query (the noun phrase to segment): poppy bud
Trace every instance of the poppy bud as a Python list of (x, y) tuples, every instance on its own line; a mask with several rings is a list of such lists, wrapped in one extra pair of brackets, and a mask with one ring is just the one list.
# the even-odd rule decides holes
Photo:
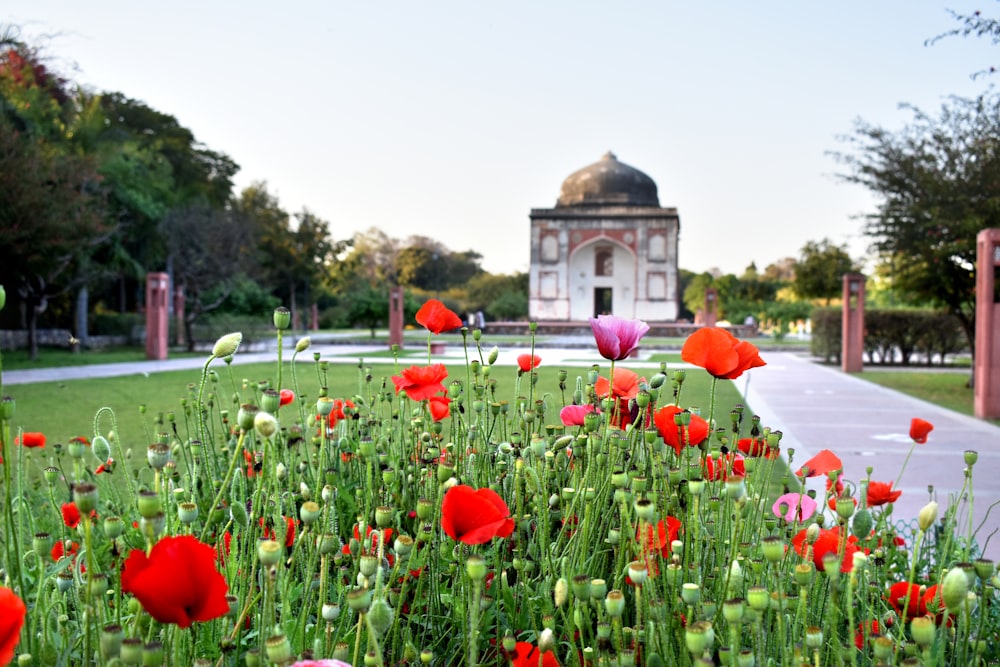
[(966, 599), (968, 593), (969, 587), (968, 579), (961, 567), (956, 566), (949, 570), (942, 581), (941, 590), (941, 597), (949, 612), (953, 614), (957, 613), (961, 605)]
[(6, 293), (3, 285), (0, 285), (0, 311), (2, 311), (5, 305), (6, 299)]
[(273, 322), (276, 329), (281, 330), (285, 330), (289, 328), (291, 321), (291, 311), (287, 308), (282, 306), (275, 309), (273, 313)]
[(229, 356), (235, 354), (239, 347), (242, 340), (242, 333), (236, 332), (221, 336), (213, 346), (212, 356), (216, 358), (220, 358)]
[(259, 412), (254, 416), (253, 425), (258, 434), (265, 438), (270, 438), (277, 430), (277, 422), (275, 418), (272, 414), (265, 412)]
[(378, 635), (384, 635), (392, 624), (394, 615), (394, 611), (387, 601), (381, 598), (373, 601), (368, 612), (368, 619)]
[(295, 348), (295, 353), (300, 353), (304, 352), (310, 348), (311, 342), (311, 338), (307, 336), (302, 338), (297, 341)]
[(934, 524), (937, 519), (938, 513), (938, 504), (934, 501), (930, 501), (918, 512), (918, 525), (921, 531), (925, 532)]
[(874, 523), (871, 511), (867, 509), (862, 509), (857, 511), (854, 515), (852, 523), (852, 531), (854, 535), (861, 539), (867, 538), (871, 533)]
[(241, 503), (233, 503), (230, 507), (230, 515), (234, 523), (242, 528), (246, 528), (249, 523), (249, 519), (246, 507)]

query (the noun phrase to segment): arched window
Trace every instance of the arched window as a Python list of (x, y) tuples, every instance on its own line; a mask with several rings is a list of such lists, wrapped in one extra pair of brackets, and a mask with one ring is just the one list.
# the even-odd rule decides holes
[(605, 247), (606, 248), (599, 248), (595, 250), (595, 268), (594, 272), (596, 276), (613, 276), (614, 271), (613, 250)]

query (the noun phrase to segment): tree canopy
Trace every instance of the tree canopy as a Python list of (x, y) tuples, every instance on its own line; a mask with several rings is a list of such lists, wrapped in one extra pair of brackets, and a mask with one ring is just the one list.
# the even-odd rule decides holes
[(804, 299), (823, 299), (828, 306), (830, 300), (841, 295), (844, 274), (856, 271), (856, 265), (844, 245), (837, 245), (825, 238), (818, 242), (810, 241), (802, 248), (800, 257), (795, 266), (793, 285), (797, 295)]
[(859, 121), (848, 142), (852, 151), (836, 155), (847, 169), (841, 178), (868, 188), (878, 199), (876, 210), (866, 216), (865, 232), (872, 240), (880, 262), (884, 263), (893, 288), (912, 298), (948, 309), (961, 323), (971, 345), (974, 338), (976, 234), (984, 228), (1000, 226), (1000, 95), (988, 94), (972, 99), (950, 98), (935, 117), (911, 106), (912, 121), (898, 132)]

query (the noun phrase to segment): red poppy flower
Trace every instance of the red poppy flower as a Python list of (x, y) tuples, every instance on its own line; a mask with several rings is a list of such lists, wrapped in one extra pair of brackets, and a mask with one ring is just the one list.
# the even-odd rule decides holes
[(525, 353), (527, 354), (522, 354), (517, 357), (517, 362), (521, 372), (528, 372), (538, 367), (541, 362), (541, 358), (537, 355), (533, 355)]
[(416, 314), (416, 321), (432, 333), (437, 334), (459, 328), (463, 325), (461, 318), (438, 300), (430, 299), (422, 305)]
[(466, 485), (457, 485), (447, 491), (443, 497), (441, 524), (447, 535), (453, 539), (472, 545), (485, 543), (496, 537), (508, 537), (513, 531), (515, 523), (506, 504), (498, 494), (489, 488), (474, 489)]
[(807, 461), (796, 473), (800, 477), (814, 477), (826, 475), (836, 470), (843, 470), (843, 465), (841, 460), (830, 450), (824, 449), (815, 456)]
[(667, 406), (654, 413), (654, 422), (665, 443), (673, 447), (679, 456), (685, 446), (695, 446), (701, 443), (708, 437), (709, 431), (708, 423), (698, 415), (690, 414), (690, 422), (686, 427), (678, 425), (674, 422), (675, 415), (685, 411), (677, 406)]
[(706, 456), (704, 464), (703, 471), (705, 479), (711, 481), (721, 480), (725, 481), (731, 478), (742, 478), (746, 476), (745, 464), (745, 460), (743, 456), (739, 454), (735, 454), (723, 455), (721, 454), (717, 457)]
[(563, 407), (560, 411), (560, 418), (564, 426), (583, 426), (585, 417), (587, 414), (595, 411), (595, 406), (589, 405), (570, 405)]
[(295, 400), (295, 396), (294, 392), (288, 389), (282, 389), (279, 394), (280, 398), (279, 406), (284, 406), (290, 404)]
[(639, 320), (632, 320), (609, 315), (600, 315), (596, 318), (591, 318), (590, 322), (599, 352), (604, 358), (614, 361), (619, 361), (627, 358), (638, 348), (640, 339), (649, 331), (649, 325)]
[(6, 665), (12, 661), (15, 648), (20, 640), (20, 633), (26, 617), (26, 605), (10, 588), (0, 587), (0, 665)]
[(636, 540), (643, 544), (643, 551), (658, 551), (664, 559), (670, 556), (672, 542), (678, 539), (682, 525), (680, 520), (668, 515), (665, 519), (658, 520), (655, 526), (646, 524), (646, 538), (644, 542), (640, 533), (641, 527), (637, 527)]
[(352, 400), (338, 398), (333, 400), (333, 406), (327, 418), (329, 428), (333, 429), (339, 421), (346, 418), (345, 408), (353, 409), (356, 407)]
[(72, 443), (77, 443), (81, 444), (85, 446), (92, 446), (88, 438), (84, 436), (76, 436), (71, 438), (69, 442)]
[(448, 396), (440, 395), (434, 395), (429, 398), (428, 404), (433, 422), (439, 422), (450, 416), (450, 404), (451, 400)]
[(681, 356), (683, 360), (696, 366), (703, 368), (716, 378), (725, 379), (735, 379), (749, 369), (766, 365), (759, 355), (759, 350), (751, 343), (739, 340), (726, 330), (714, 327), (703, 327), (689, 336), (682, 347)]
[(911, 439), (918, 444), (922, 444), (927, 443), (928, 435), (934, 428), (933, 424), (920, 418), (912, 418), (909, 435)]
[[(890, 587), (887, 599), (890, 604), (898, 614), (907, 618), (913, 618), (925, 615), (927, 612), (926, 605), (922, 603), (922, 598), (921, 589), (919, 585), (905, 582), (897, 582)], [(909, 599), (907, 602), (907, 593), (909, 590)], [(906, 609), (904, 614), (904, 604)]]
[[(296, 532), (296, 521), (291, 517), (283, 517), (286, 523), (286, 528), (284, 538), (284, 547), (291, 548), (294, 544)], [(265, 539), (272, 540), (277, 539), (275, 530), (266, 524), (264, 517), (259, 517), (259, 524), (262, 529), (262, 535)]]
[(113, 473), (114, 469), (114, 458), (109, 458), (106, 462), (98, 466), (95, 470), (95, 474), (109, 473)]
[(121, 576), (121, 591), (133, 594), (152, 617), (162, 623), (172, 623), (181, 628), (188, 628), (194, 621), (205, 622), (222, 616), (229, 612), (229, 604), (226, 599), (228, 588), (224, 578), (217, 570), (215, 549), (188, 535), (161, 538), (152, 548), (148, 557), (142, 549), (133, 549), (126, 561)]
[(743, 438), (738, 440), (737, 445), (737, 449), (746, 456), (752, 458), (761, 457), (772, 459), (778, 456), (778, 451), (769, 447), (764, 439), (758, 438)]
[(446, 389), (441, 381), (447, 377), (447, 369), (442, 363), (423, 367), (413, 366), (402, 371), (402, 376), (392, 376), (392, 380), (396, 387), (396, 394), (404, 390), (409, 398), (417, 401), (427, 399), (437, 393), (445, 393)]
[[(829, 530), (821, 529), (818, 537), (815, 542), (811, 545), (806, 541), (807, 529), (803, 529), (793, 538), (792, 543), (795, 550), (800, 556), (804, 556), (811, 551), (813, 562), (818, 570), (823, 571), (823, 557), (831, 553), (835, 555), (839, 554), (840, 538), (840, 530), (839, 526)], [(841, 572), (850, 572), (853, 568), (853, 554), (861, 550), (857, 545), (857, 537), (853, 535), (848, 537), (844, 553), (841, 562)], [(868, 553), (867, 548), (863, 552)]]
[(40, 448), (45, 446), (46, 442), (46, 437), (43, 433), (35, 432), (25, 432), (20, 436), (15, 437), (15, 445), (22, 445), (29, 448)]
[(629, 369), (621, 368), (616, 368), (613, 374), (613, 382), (602, 376), (597, 379), (594, 389), (596, 394), (602, 398), (607, 398), (612, 396), (622, 399), (631, 399), (637, 397), (639, 390), (639, 385), (641, 380), (637, 374)]
[(867, 506), (872, 507), (881, 506), (887, 503), (895, 503), (901, 495), (902, 491), (892, 489), (892, 482), (888, 483), (876, 481), (870, 481), (868, 485), (867, 498)]
[(62, 503), (61, 510), (64, 523), (68, 528), (76, 528), (82, 517), (74, 502)]
[(77, 554), (79, 549), (79, 544), (76, 542), (70, 542), (68, 550), (63, 540), (57, 540), (51, 549), (50, 554), (53, 561), (57, 561), (64, 556), (71, 557), (71, 558)]
[(866, 629), (869, 637), (880, 634), (880, 626), (878, 620), (872, 620), (868, 623), (859, 623), (857, 632), (855, 636), (855, 646), (860, 651), (864, 649), (864, 641)]
[(533, 644), (526, 642), (517, 642), (514, 651), (508, 654), (507, 657), (510, 662), (511, 667), (549, 667), (560, 667), (558, 660), (552, 651), (546, 651), (539, 660), (539, 649)]
[[(355, 540), (362, 543), (362, 553), (377, 553), (379, 544), (380, 534), (380, 530), (373, 528), (370, 524), (366, 528), (366, 537), (371, 545), (368, 549), (361, 540), (360, 532), (357, 522), (353, 527), (353, 535)], [(383, 545), (388, 545), (392, 542), (393, 528), (386, 528), (381, 531)], [(341, 552), (346, 555), (350, 555), (350, 545), (344, 545)]]

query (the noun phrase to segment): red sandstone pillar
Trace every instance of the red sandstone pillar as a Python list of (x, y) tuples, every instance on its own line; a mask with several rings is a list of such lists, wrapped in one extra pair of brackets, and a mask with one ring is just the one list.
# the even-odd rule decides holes
[(1000, 274), (1000, 228), (981, 230), (977, 236), (976, 289), (976, 317), (974, 363), (974, 415), (979, 418), (1000, 418)]
[(401, 349), (403, 348), (404, 306), (403, 288), (399, 286), (394, 286), (390, 290), (389, 325), (389, 346), (396, 345)]
[(168, 353), (168, 309), (169, 277), (167, 273), (147, 273), (146, 298), (146, 358), (152, 360), (166, 360)]
[(312, 303), (310, 311), (310, 330), (315, 331), (319, 329), (319, 321), (318, 306), (316, 303)]
[(862, 372), (863, 368), (864, 314), (865, 275), (857, 273), (848, 273), (843, 275), (842, 341), (842, 371), (851, 373)]
[(715, 288), (706, 288), (705, 292), (704, 311), (704, 327), (715, 327), (717, 319), (718, 293)]

